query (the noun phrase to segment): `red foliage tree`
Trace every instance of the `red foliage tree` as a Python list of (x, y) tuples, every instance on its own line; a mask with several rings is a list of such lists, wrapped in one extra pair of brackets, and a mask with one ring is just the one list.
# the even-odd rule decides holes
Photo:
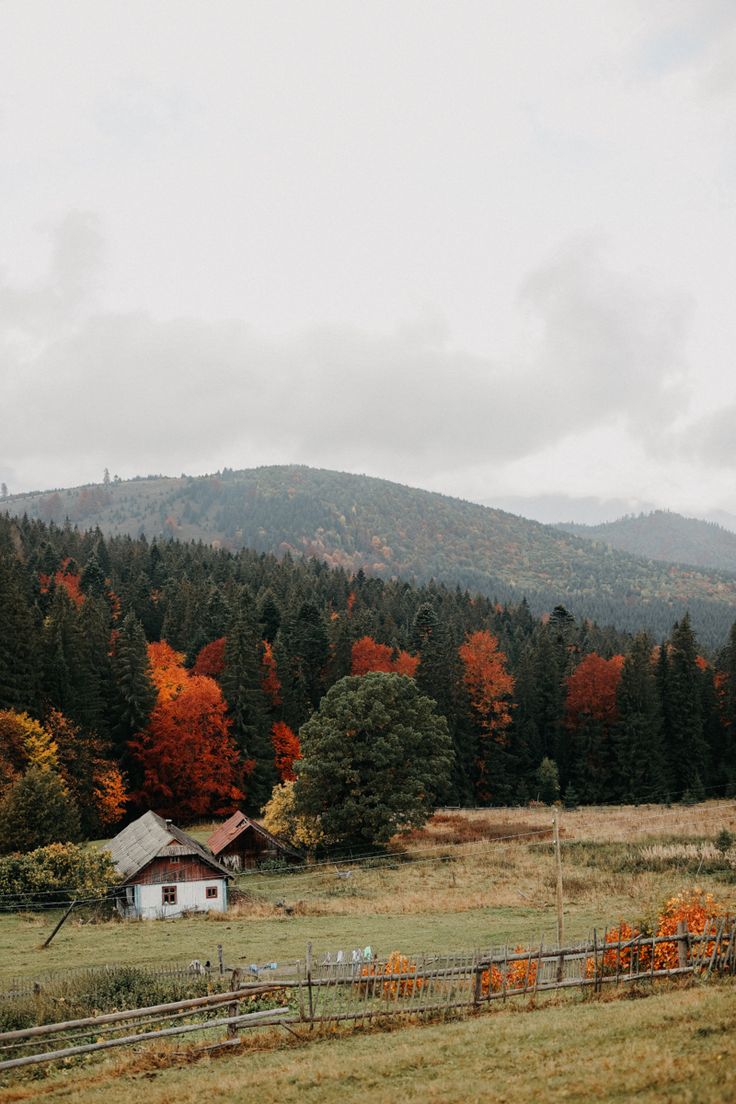
[(376, 642), (371, 636), (364, 636), (354, 642), (351, 651), (351, 675), (364, 675), (371, 672), (396, 673), (414, 677), (419, 663), (419, 657), (410, 655), (407, 651), (398, 651), (395, 655), (392, 647)]
[(624, 661), (623, 655), (617, 655), (607, 661), (596, 653), (590, 653), (581, 662), (567, 680), (566, 723), (569, 728), (576, 728), (585, 716), (609, 726), (618, 720), (616, 696)]
[[(55, 572), (53, 579), (55, 586), (64, 588), (72, 601), (78, 608), (84, 603), (84, 595), (81, 590), (81, 575), (77, 572), (68, 570), (72, 562), (67, 556), (62, 562), (60, 569)], [(47, 593), (51, 583), (51, 577), (47, 574), (39, 574), (40, 593)]]
[(131, 752), (141, 769), (144, 780), (135, 797), (136, 801), (176, 820), (191, 821), (203, 816), (228, 814), (233, 811), (244, 796), (239, 784), (238, 752), (230, 734), (226, 703), (218, 684), (211, 678), (190, 674), (183, 666), (183, 656), (163, 642), (149, 646), (153, 678), (158, 690), (158, 701), (151, 715), (147, 729), (131, 742)]
[(506, 671), (506, 655), (498, 648), (498, 639), (486, 630), (480, 630), (469, 635), (458, 651), (463, 664), (463, 679), (469, 695), (471, 706), (481, 729), (485, 734), (503, 742), (503, 734), (511, 720), (511, 698), (515, 684), (513, 676)]
[(278, 676), (277, 667), (272, 645), (269, 641), (264, 640), (261, 661), (261, 684), (263, 691), (274, 708), (282, 704), (281, 692), (281, 683)]
[(275, 763), (277, 772), (280, 782), (294, 781), (296, 777), (293, 767), (295, 761), (301, 758), (299, 738), (287, 724), (279, 721), (274, 723), (272, 730), (272, 740), (274, 748)]
[(388, 673), (393, 670), (392, 661), (392, 649), (386, 645), (378, 643), (370, 636), (364, 636), (353, 643), (351, 651), (351, 675), (364, 675), (370, 672), (381, 672)]
[(412, 655), (404, 650), (399, 650), (393, 661), (392, 670), (396, 673), (405, 675), (414, 679), (421, 657)]
[(225, 662), (224, 658), (226, 638), (223, 636), (205, 645), (198, 653), (192, 671), (193, 675), (209, 677), (218, 680), (224, 669)]

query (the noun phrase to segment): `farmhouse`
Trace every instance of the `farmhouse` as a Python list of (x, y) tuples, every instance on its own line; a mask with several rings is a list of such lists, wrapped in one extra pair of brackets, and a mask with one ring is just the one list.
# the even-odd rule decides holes
[(224, 911), (227, 907), (227, 880), (231, 875), (210, 851), (172, 823), (149, 811), (125, 828), (110, 842), (109, 849), (114, 863), (121, 877), (117, 901), (118, 910), (123, 916), (133, 918), (160, 918), (175, 917), (189, 911)]
[(280, 859), (294, 864), (303, 860), (299, 852), (282, 840), (268, 832), (264, 827), (241, 812), (236, 812), (230, 818), (217, 828), (208, 840), (208, 847), (219, 861), (232, 870), (238, 870), (255, 867), (266, 861)]

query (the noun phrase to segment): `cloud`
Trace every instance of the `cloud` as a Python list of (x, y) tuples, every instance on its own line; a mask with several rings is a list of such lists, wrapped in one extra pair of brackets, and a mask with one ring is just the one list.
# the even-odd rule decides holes
[(383, 335), (339, 326), (315, 328), (281, 339), (262, 337), (238, 320), (157, 319), (146, 313), (95, 310), (94, 292), (104, 249), (94, 217), (73, 212), (54, 228), (49, 275), (35, 288), (0, 287), (4, 388), (14, 415), (6, 426), (0, 470), (15, 470), (26, 487), (96, 478), (104, 466), (124, 474), (201, 470), (282, 460), (343, 467), (414, 481), (474, 465), (498, 465), (533, 455), (566, 438), (598, 426), (620, 425), (638, 440), (652, 442), (671, 423), (681, 399), (682, 349), (686, 314), (681, 299), (648, 288), (609, 268), (601, 243), (585, 238), (570, 240), (525, 280), (519, 294), (519, 347), (512, 360), (485, 358), (453, 348), (443, 323), (432, 315)]

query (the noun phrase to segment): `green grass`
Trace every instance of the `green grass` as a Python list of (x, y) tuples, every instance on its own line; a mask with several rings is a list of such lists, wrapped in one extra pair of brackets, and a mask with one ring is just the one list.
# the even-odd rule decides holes
[(307, 942), (312, 941), (315, 953), (370, 945), (380, 953), (400, 949), (414, 951), (463, 950), (539, 934), (540, 930), (553, 931), (554, 921), (553, 909), (503, 908), (424, 914), (362, 914), (212, 921), (205, 917), (185, 918), (174, 921), (113, 922), (83, 925), (68, 921), (47, 950), (38, 950), (58, 914), (46, 914), (29, 920), (13, 916), (0, 919), (0, 986), (7, 985), (12, 977), (33, 976), (52, 970), (119, 962), (146, 964), (217, 960), (216, 945), (221, 942), (227, 962), (234, 965), (303, 959)]
[(40, 1100), (70, 1104), (126, 1104), (132, 1097), (145, 1096), (146, 1104), (198, 1104), (204, 1098), (211, 1104), (343, 1104), (347, 1100), (370, 1104), (420, 1101), (424, 1104), (475, 1104), (480, 1101), (525, 1104), (529, 1101), (618, 1104), (635, 1099), (640, 1104), (726, 1102), (736, 1100), (736, 1034), (732, 1029), (736, 1008), (736, 988), (731, 981), (677, 990), (661, 988), (645, 999), (605, 1001), (577, 996), (530, 1011), (520, 1005), (453, 1022), (314, 1038), (305, 1042), (283, 1037), (269, 1049), (194, 1061), (186, 1055), (176, 1067), (163, 1068), (157, 1055), (113, 1057), (92, 1067), (74, 1069), (73, 1077), (55, 1070), (36, 1082), (0, 1090), (0, 1101)]

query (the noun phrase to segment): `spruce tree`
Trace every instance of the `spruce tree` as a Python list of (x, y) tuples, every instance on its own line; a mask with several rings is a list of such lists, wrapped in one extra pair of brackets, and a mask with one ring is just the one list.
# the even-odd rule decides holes
[(260, 657), (262, 644), (252, 596), (246, 592), (241, 599), (237, 613), (227, 632), (225, 651), (225, 666), (222, 674), (221, 683), (232, 724), (231, 732), (239, 750), (242, 761), (250, 764), (252, 768), (246, 780), (247, 806), (256, 812), (264, 805), (277, 781), (273, 747), (270, 737), (270, 718), (261, 683)]
[(131, 737), (144, 729), (156, 703), (157, 693), (152, 678), (146, 640), (142, 626), (133, 613), (128, 613), (123, 620), (115, 644), (112, 658), (113, 696), (112, 719), (115, 745), (119, 753), (123, 752)]
[(0, 709), (14, 709), (35, 712), (39, 703), (39, 634), (31, 608), (30, 597), (22, 569), (11, 554), (4, 554), (0, 549)]
[(55, 842), (77, 842), (80, 838), (80, 825), (78, 809), (65, 784), (56, 772), (38, 767), (32, 767), (12, 784), (0, 803), (0, 851), (4, 853), (15, 851), (28, 851)]
[(701, 673), (698, 666), (695, 636), (692, 630), (688, 613), (673, 627), (668, 649), (668, 676), (666, 686), (669, 710), (669, 739), (668, 752), (671, 756), (677, 797), (681, 797), (688, 790), (692, 792), (702, 790), (704, 780), (708, 774), (708, 749), (704, 734), (701, 694)]
[(616, 788), (615, 799), (624, 802), (660, 801), (671, 791), (672, 781), (663, 741), (663, 722), (653, 657), (653, 643), (648, 634), (642, 633), (636, 637), (625, 659), (617, 692), (618, 719), (613, 732), (613, 747), (614, 761), (612, 765)]

